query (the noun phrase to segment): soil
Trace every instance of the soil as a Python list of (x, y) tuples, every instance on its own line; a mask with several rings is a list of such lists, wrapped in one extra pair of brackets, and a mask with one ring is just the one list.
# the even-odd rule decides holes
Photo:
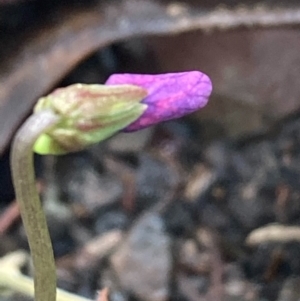
[[(272, 223), (298, 226), (300, 210), (299, 196), (300, 160), (300, 122), (297, 117), (281, 125), (274, 134), (238, 143), (225, 138), (206, 142), (201, 139), (201, 131), (195, 131), (196, 127), (187, 120), (166, 123), (145, 133), (122, 134), (85, 152), (56, 158), (52, 157), (39, 158), (44, 205), (47, 213), (56, 256), (60, 286), (92, 299), (97, 289), (109, 286), (111, 300), (215, 300), (298, 300), (300, 263), (299, 256), (300, 243), (298, 238), (285, 239), (279, 236), (276, 241), (269, 241), (268, 236), (254, 245), (248, 246), (246, 241), (249, 234), (256, 229)], [(1, 255), (14, 250), (28, 247), (21, 223), (17, 223), (1, 235)], [(139, 146), (129, 143), (140, 138), (144, 140)], [(126, 149), (123, 135), (128, 136)]]

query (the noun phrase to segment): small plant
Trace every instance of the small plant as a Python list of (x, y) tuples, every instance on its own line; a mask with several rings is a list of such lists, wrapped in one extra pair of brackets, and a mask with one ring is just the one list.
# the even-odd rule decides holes
[[(34, 109), (34, 113), (28, 118), (16, 134), (13, 144), (11, 156), (11, 165), (16, 196), (19, 203), (22, 218), (27, 235), (34, 266), (34, 288), (36, 301), (56, 301), (56, 272), (52, 246), (46, 220), (36, 188), (33, 163), (33, 151), (42, 154), (64, 154), (81, 150), (92, 144), (97, 143), (111, 136), (120, 131), (134, 131), (168, 120), (181, 117), (205, 106), (211, 93), (212, 87), (210, 79), (203, 73), (196, 71), (155, 75), (115, 74), (108, 79), (105, 85), (91, 85), (77, 84), (58, 89), (47, 96), (40, 99)], [(68, 298), (71, 301), (72, 295)]]

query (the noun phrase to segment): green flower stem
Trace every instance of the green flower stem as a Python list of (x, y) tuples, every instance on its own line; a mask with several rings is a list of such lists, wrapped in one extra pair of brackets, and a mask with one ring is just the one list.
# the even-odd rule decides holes
[[(13, 143), (11, 157), (11, 165), (16, 196), (19, 205), (22, 218), (28, 239), (29, 245), (33, 260), (34, 272), (34, 288), (36, 301), (56, 301), (56, 271), (53, 250), (47, 225), (46, 219), (36, 187), (33, 160), (33, 146), (38, 137), (56, 125), (61, 119), (51, 111), (45, 110), (31, 116), (27, 119), (16, 135)], [(24, 284), (28, 285), (28, 281), (23, 281)]]
[[(0, 259), (1, 270), (0, 277), (0, 287), (8, 288), (14, 291), (21, 293), (30, 297), (34, 297), (34, 287), (32, 279), (29, 277), (22, 275), (20, 271), (20, 267), (26, 260), (26, 255), (23, 251), (19, 251), (7, 255)], [(75, 295), (60, 289), (57, 289), (57, 301), (90, 301), (92, 300), (76, 295)]]

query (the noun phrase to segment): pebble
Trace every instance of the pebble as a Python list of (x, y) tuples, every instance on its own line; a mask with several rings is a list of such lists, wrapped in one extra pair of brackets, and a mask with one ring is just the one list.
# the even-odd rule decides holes
[(169, 285), (172, 260), (171, 255), (171, 240), (165, 231), (165, 226), (163, 220), (157, 213), (149, 212), (138, 220), (131, 229), (127, 237), (122, 245), (111, 258), (111, 262), (119, 280), (122, 289), (145, 301), (164, 301), (168, 299), (169, 293)]

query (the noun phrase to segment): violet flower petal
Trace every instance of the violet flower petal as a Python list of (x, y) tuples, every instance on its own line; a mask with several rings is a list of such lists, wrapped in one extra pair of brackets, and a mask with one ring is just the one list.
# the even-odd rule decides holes
[(156, 124), (160, 122), (178, 118), (202, 108), (206, 105), (212, 90), (212, 83), (208, 76), (201, 72), (197, 71), (191, 71), (189, 72), (182, 72), (153, 75), (131, 74), (114, 74), (110, 76), (106, 82), (106, 85), (133, 84), (144, 88), (148, 91), (148, 96), (142, 100), (142, 103), (147, 104), (148, 107), (141, 117), (132, 123), (123, 130), (128, 132), (135, 131)]

